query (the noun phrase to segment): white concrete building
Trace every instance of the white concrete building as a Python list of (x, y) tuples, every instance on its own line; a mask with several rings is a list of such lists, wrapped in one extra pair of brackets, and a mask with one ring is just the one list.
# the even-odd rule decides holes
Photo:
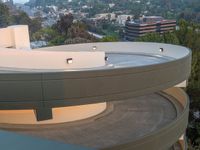
[(115, 20), (116, 18), (116, 14), (112, 13), (101, 13), (103, 14), (99, 14), (95, 15), (95, 18), (100, 20), (101, 19), (106, 19)]
[(6, 28), (0, 29), (0, 47), (10, 47), (18, 49), (30, 49), (30, 44), (29, 33), (28, 26), (24, 25), (19, 25), (15, 26), (10, 26)]
[[(28, 26), (12, 26), (0, 30), (0, 34), (5, 37), (0, 39), (0, 128), (11, 132), (4, 132), (0, 131), (0, 149), (5, 150), (47, 150), (138, 150), (168, 150), (175, 149), (186, 150), (187, 146), (185, 138), (185, 132), (188, 123), (189, 107), (189, 100), (187, 94), (178, 87), (186, 86), (191, 68), (191, 52), (188, 48), (180, 46), (160, 43), (132, 42), (118, 42), (77, 44), (48, 47), (30, 50), (30, 46), (28, 30)], [(12, 133), (13, 131), (20, 133), (26, 134), (26, 136)], [(76, 145), (76, 149), (71, 144)]]

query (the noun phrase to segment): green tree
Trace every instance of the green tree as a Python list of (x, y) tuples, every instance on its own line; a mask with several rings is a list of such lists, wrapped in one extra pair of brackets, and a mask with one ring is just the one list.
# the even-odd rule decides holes
[(72, 14), (66, 14), (68, 15), (61, 16), (59, 21), (57, 21), (57, 22), (54, 26), (54, 28), (58, 30), (58, 32), (59, 32), (63, 35), (67, 35), (68, 31), (68, 30), (71, 26), (73, 23), (74, 18)]
[(78, 37), (74, 37), (76, 38), (67, 38), (69, 39), (65, 40), (65, 44), (71, 44), (84, 43), (90, 43), (91, 41), (91, 40), (84, 38)]
[(188, 93), (191, 97), (191, 102), (192, 100), (191, 106), (192, 110), (194, 107), (194, 109), (199, 108), (200, 110), (200, 51), (198, 50), (193, 50), (193, 54), (192, 69), (187, 90)]
[(0, 2), (0, 27), (7, 27), (5, 26), (9, 25), (10, 22), (9, 17), (10, 17), (9, 14), (9, 8), (7, 6)]
[(165, 43), (174, 44), (178, 45), (180, 43), (178, 38), (175, 33), (170, 32), (168, 33), (164, 33), (163, 35), (164, 41)]
[(46, 28), (44, 28), (34, 33), (32, 37), (34, 38), (32, 39), (37, 41), (40, 40), (44, 40), (48, 42), (52, 40), (56, 37), (60, 35), (59, 34), (57, 31), (50, 27)]
[(119, 41), (118, 37), (114, 36), (107, 36), (103, 37), (100, 41), (101, 42), (115, 42)]
[(57, 36), (53, 39), (50, 41), (48, 45), (51, 46), (59, 45), (63, 45), (66, 39), (63, 35), (58, 35), (60, 36)]
[(157, 42), (161, 43), (165, 42), (164, 39), (164, 37), (158, 33), (148, 33), (150, 34), (146, 34), (146, 35), (141, 37), (137, 39), (137, 41), (150, 42)]
[(177, 36), (179, 40), (181, 45), (186, 45), (184, 46), (188, 45), (186, 43), (187, 38), (186, 37), (188, 30), (188, 22), (186, 22), (186, 21), (181, 19), (178, 23), (178, 29), (176, 33)]
[(32, 34), (36, 32), (42, 28), (41, 26), (41, 22), (40, 18), (30, 19), (29, 17), (25, 12), (19, 11), (17, 14), (12, 16), (11, 19), (11, 24), (18, 25), (27, 25), (29, 26), (29, 30), (32, 38)]

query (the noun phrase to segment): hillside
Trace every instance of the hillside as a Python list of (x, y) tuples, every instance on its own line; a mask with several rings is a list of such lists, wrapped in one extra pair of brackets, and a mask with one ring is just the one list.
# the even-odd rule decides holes
[(136, 16), (137, 17), (141, 15), (160, 15), (166, 18), (173, 18), (173, 19), (181, 17), (189, 21), (191, 21), (200, 22), (200, 5), (199, 0), (119, 0), (67, 0), (69, 1), (63, 0), (30, 0), (30, 2), (26, 4), (32, 7), (40, 6), (44, 7), (48, 5), (54, 5), (60, 7), (58, 8), (63, 8), (72, 9), (75, 11), (79, 11), (89, 13), (89, 16), (94, 16), (95, 14), (109, 12), (120, 12), (124, 14), (132, 14)]

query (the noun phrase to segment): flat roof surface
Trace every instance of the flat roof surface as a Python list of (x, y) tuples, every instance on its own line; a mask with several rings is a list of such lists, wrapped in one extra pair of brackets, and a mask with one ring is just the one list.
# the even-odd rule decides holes
[(178, 112), (177, 108), (181, 110), (181, 106), (172, 102), (159, 94), (153, 94), (130, 99), (125, 101), (111, 102), (105, 112), (99, 115), (92, 118), (80, 121), (70, 123), (66, 123), (50, 125), (13, 125), (1, 124), (0, 127), (2, 129), (8, 130), (24, 134), (53, 140), (69, 144), (73, 144), (82, 146), (86, 147), (99, 149), (118, 145), (133, 141), (162, 128), (167, 124), (171, 122), (176, 119)]
[(108, 64), (112, 64), (115, 67), (121, 68), (126, 67), (134, 67), (145, 66), (167, 62), (174, 59), (174, 58), (164, 56), (160, 55), (146, 54), (140, 54), (128, 53), (130, 54), (122, 53), (109, 53), (107, 54), (108, 58)]
[(48, 71), (46, 72), (53, 71), (79, 71), (84, 70), (82, 71), (91, 70), (99, 70), (113, 68), (121, 68), (134, 67), (138, 67), (151, 65), (156, 64), (167, 62), (173, 60), (174, 60), (174, 58), (160, 55), (150, 54), (129, 53), (128, 53), (106, 53), (107, 58), (108, 56), (108, 61), (107, 61), (105, 66), (100, 67), (76, 69), (71, 68), (69, 69), (64, 70), (56, 69), (32, 69), (20, 68), (22, 67), (16, 68), (5, 67), (0, 66), (0, 73), (5, 73), (28, 72), (43, 72)]
[[(50, 47), (35, 49), (32, 51), (40, 51), (44, 52), (44, 51), (71, 52), (81, 52), (86, 51), (86, 52), (90, 51), (90, 52), (94, 51), (93, 48), (95, 46), (97, 51), (104, 51), (108, 57), (107, 65), (101, 67), (95, 68), (79, 69), (75, 69), (71, 68), (67, 70), (63, 69), (28, 69), (20, 67), (21, 66), (14, 68), (10, 68), (6, 66), (1, 66), (0, 64), (0, 73), (4, 73), (29, 72), (46, 72), (65, 71), (98, 70), (108, 69), (113, 68), (141, 67), (158, 64), (171, 62), (174, 60), (181, 59), (185, 57), (189, 57), (191, 54), (190, 50), (185, 47), (174, 45), (159, 43), (136, 42), (109, 42), (107, 43), (94, 43), (78, 44), (66, 45)], [(162, 47), (163, 51), (160, 51)], [(5, 48), (1, 49), (5, 50)]]

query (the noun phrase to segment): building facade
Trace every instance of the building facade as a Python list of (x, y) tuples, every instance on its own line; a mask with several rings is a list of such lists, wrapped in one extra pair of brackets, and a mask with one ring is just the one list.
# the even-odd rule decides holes
[(149, 33), (155, 33), (153, 32), (161, 33), (161, 34), (165, 32), (170, 32), (174, 30), (176, 26), (176, 21), (174, 20), (166, 20), (161, 17), (157, 16), (149, 16), (147, 17), (142, 17), (141, 19), (134, 21), (127, 21), (125, 25), (125, 39), (129, 41), (133, 41), (140, 37), (141, 37)]

